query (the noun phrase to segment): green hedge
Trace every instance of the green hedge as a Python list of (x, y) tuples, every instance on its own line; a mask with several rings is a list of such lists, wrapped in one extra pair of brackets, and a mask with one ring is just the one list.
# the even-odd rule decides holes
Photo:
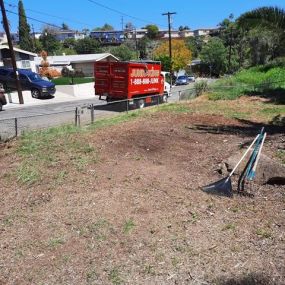
[(52, 82), (56, 84), (57, 85), (69, 85), (73, 83), (74, 84), (80, 84), (94, 82), (94, 78), (92, 77), (74, 77), (72, 82), (72, 78), (70, 77), (61, 77), (53, 79), (52, 78)]

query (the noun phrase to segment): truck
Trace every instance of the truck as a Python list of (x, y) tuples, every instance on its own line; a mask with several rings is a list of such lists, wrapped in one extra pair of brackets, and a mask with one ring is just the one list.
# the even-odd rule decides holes
[(167, 101), (168, 96), (170, 96), (170, 85), (166, 82), (165, 77), (166, 73), (161, 71), (161, 63), (156, 61), (130, 61), (126, 62), (96, 62), (94, 65), (95, 87), (95, 95), (99, 97), (100, 100), (106, 100), (107, 102), (114, 101), (127, 100), (131, 106), (132, 103), (138, 108), (142, 108), (147, 104), (159, 101), (163, 103)]

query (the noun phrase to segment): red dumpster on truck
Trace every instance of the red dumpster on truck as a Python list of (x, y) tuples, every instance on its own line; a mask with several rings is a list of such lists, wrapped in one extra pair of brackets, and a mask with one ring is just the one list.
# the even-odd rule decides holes
[(145, 103), (150, 103), (159, 100), (166, 103), (168, 94), (165, 91), (164, 83), (165, 81), (164, 77), (161, 73), (161, 66), (160, 62), (150, 61), (152, 62), (98, 62), (94, 64), (95, 86), (95, 94), (99, 96), (99, 99), (105, 98), (108, 101), (124, 100), (128, 99), (130, 103), (135, 103), (140, 108), (144, 107)]

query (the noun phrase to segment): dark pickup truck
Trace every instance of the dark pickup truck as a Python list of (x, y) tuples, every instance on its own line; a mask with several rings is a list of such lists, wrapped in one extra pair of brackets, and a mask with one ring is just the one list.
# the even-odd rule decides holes
[[(29, 70), (22, 69), (18, 69), (19, 77), (22, 89), (23, 90), (31, 90), (31, 94), (33, 98), (48, 97), (54, 95), (56, 91), (55, 84), (49, 81), (42, 79), (39, 74), (33, 72)], [(16, 90), (16, 80), (12, 68), (0, 68), (0, 88), (3, 88), (5, 91), (10, 90)]]

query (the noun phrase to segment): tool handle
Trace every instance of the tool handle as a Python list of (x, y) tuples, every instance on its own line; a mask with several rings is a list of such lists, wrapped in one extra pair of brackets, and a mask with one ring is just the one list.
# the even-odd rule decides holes
[(247, 149), (241, 158), (231, 172), (228, 177), (229, 178), (231, 177), (241, 162), (245, 157), (258, 138), (260, 135), (259, 133), (255, 138), (253, 142), (251, 144)]
[(263, 149), (264, 142), (266, 138), (267, 134), (268, 133), (264, 133), (264, 135), (259, 149), (254, 165), (252, 169), (251, 176), (250, 174), (251, 181), (255, 176), (255, 174), (258, 162), (260, 158), (262, 147)]

